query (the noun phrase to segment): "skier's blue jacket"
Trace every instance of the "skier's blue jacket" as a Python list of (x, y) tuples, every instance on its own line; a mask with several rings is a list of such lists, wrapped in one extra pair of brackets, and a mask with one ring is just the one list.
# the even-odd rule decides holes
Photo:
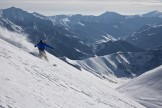
[(36, 48), (37, 46), (40, 51), (44, 51), (45, 49), (45, 47), (50, 47), (48, 48), (54, 49), (54, 48), (44, 43), (41, 42), (36, 45), (35, 46)]

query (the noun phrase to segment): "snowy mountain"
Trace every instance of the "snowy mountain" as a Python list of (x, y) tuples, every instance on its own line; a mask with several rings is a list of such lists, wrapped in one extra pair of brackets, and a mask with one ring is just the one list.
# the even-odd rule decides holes
[(145, 49), (150, 49), (155, 48), (161, 46), (162, 46), (162, 23), (161, 24), (155, 25), (149, 25), (145, 26), (132, 34), (132, 35), (127, 37), (126, 40), (127, 41), (132, 44), (138, 47)]
[(161, 84), (162, 80), (162, 66), (160, 66), (150, 71), (146, 72), (140, 76), (133, 80), (125, 84), (118, 88), (119, 91), (121, 92), (129, 95), (136, 99), (137, 101), (148, 108), (161, 108), (162, 104), (161, 106), (162, 98), (162, 88), (161, 90), (162, 86)]
[[(117, 51), (123, 51), (123, 49), (126, 49), (126, 51), (137, 51), (139, 49), (131, 45), (129, 46), (131, 47), (123, 48), (125, 47), (125, 42), (119, 42), (121, 47), (115, 47), (117, 48), (112, 47), (116, 50), (109, 52), (113, 48), (106, 48), (106, 49), (103, 54), (102, 52), (104, 52), (99, 50), (99, 49), (104, 50), (103, 47), (105, 44), (106, 47), (106, 44), (113, 46), (113, 44), (117, 43), (117, 41), (114, 37), (110, 35), (105, 33), (100, 36), (97, 32), (96, 36), (91, 37), (91, 35), (89, 35), (88, 39), (84, 40), (78, 35), (81, 35), (88, 36), (81, 32), (79, 34), (73, 33), (69, 28), (56, 24), (59, 22), (55, 18), (56, 22), (51, 22), (51, 18), (41, 15), (37, 13), (29, 13), (18, 8), (13, 7), (6, 9), (2, 10), (3, 13), (1, 18), (0, 19), (0, 25), (5, 28), (9, 30), (27, 34), (27, 38), (34, 44), (38, 43), (40, 39), (46, 39), (48, 44), (55, 47), (55, 49), (53, 50), (48, 49), (49, 52), (59, 57), (61, 57), (65, 56), (71, 59), (84, 59), (89, 57), (93, 57), (95, 55), (106, 55), (111, 53), (115, 53)], [(74, 22), (79, 20), (78, 18), (82, 19), (81, 15), (77, 15), (69, 17), (74, 21)], [(85, 29), (90, 31), (87, 32), (89, 33), (96, 34), (91, 31), (90, 30), (91, 29), (86, 28)], [(84, 17), (83, 15), (83, 19), (85, 18), (86, 20), (86, 17), (88, 22), (89, 20), (87, 19), (91, 18), (90, 16)], [(62, 24), (68, 21), (68, 19), (64, 20), (63, 20)], [(64, 16), (56, 16), (59, 18), (66, 17)], [(82, 26), (81, 21), (79, 24)], [(80, 28), (80, 30), (85, 30), (81, 28)], [(99, 29), (98, 32), (102, 32)], [(92, 40), (96, 40), (93, 43)], [(111, 41), (116, 41), (112, 43)], [(92, 26), (96, 26), (98, 25), (94, 25)], [(104, 43), (104, 45), (103, 46), (103, 41)]]
[[(104, 31), (106, 30), (103, 29), (107, 29), (102, 25), (107, 26), (103, 24), (105, 23), (101, 23), (97, 21), (95, 16), (89, 15), (91, 16), (85, 16), (78, 14), (76, 15), (62, 15), (52, 16), (50, 17), (53, 22), (54, 23), (58, 25), (64, 26), (66, 28), (70, 31), (72, 31), (75, 35), (76, 36), (82, 40), (83, 41), (87, 41), (91, 43), (97, 43), (95, 42), (99, 43), (96, 41), (106, 41), (108, 37), (109, 38), (111, 39), (110, 36), (112, 37), (112, 35)], [(98, 29), (95, 28), (98, 26)], [(115, 27), (114, 29), (116, 29)]]
[(102, 36), (110, 35), (117, 39), (121, 37), (127, 36), (131, 34), (142, 27), (148, 24), (152, 24), (151, 25), (160, 23), (162, 19), (160, 16), (160, 12), (159, 11), (159, 16), (153, 16), (153, 14), (157, 14), (155, 12), (149, 13), (142, 15), (121, 15), (117, 13), (108, 11), (98, 16), (88, 15), (90, 16), (86, 15), (86, 16), (78, 14), (76, 15), (60, 15), (52, 16), (50, 17), (55, 24), (58, 24), (64, 26), (75, 33), (77, 37), (81, 38), (83, 40), (88, 40), (94, 42), (96, 41), (96, 38), (102, 40), (103, 40), (103, 38)]
[(97, 49), (96, 54), (96, 55), (101, 56), (110, 54), (115, 53), (120, 51), (123, 52), (140, 52), (145, 51), (143, 49), (136, 47), (131, 44), (127, 42), (122, 40), (117, 40), (119, 41), (113, 41), (105, 42), (104, 44), (104, 42), (98, 45), (96, 49)]
[[(0, 107), (3, 108), (62, 108), (113, 108), (111, 107), (118, 108), (146, 108), (133, 100), (123, 95), (112, 88), (113, 84), (97, 77), (84, 70), (80, 71), (76, 69), (64, 62), (48, 53), (47, 52), (48, 59), (49, 57), (49, 62), (40, 59), (12, 45), (5, 41), (0, 39), (0, 83)], [(52, 65), (56, 63), (56, 66)]]
[[(161, 86), (158, 86), (157, 80), (160, 80), (161, 75), (160, 74), (162, 62), (162, 47), (158, 45), (154, 45), (156, 48), (146, 51), (131, 44), (125, 41), (116, 39), (131, 34), (137, 30), (140, 30), (130, 37), (137, 37), (134, 35), (142, 33), (146, 34), (152, 32), (151, 36), (156, 34), (157, 38), (151, 38), (150, 43), (151, 46), (154, 39), (160, 39), (161, 30), (161, 26), (159, 23), (162, 19), (159, 12), (153, 12), (148, 14), (128, 16), (119, 14), (114, 12), (108, 12), (104, 13), (99, 16), (70, 15), (63, 15), (48, 17), (35, 12), (33, 13), (29, 13), (19, 8), (11, 7), (11, 8), (0, 10), (0, 83), (0, 107), (3, 108), (80, 108), (133, 108), (160, 107), (161, 103), (161, 96), (153, 98), (153, 94), (160, 95)], [(47, 62), (38, 58), (38, 50), (34, 46), (34, 44), (38, 43), (40, 39), (45, 39), (49, 45), (54, 47), (54, 50), (46, 49), (51, 53), (46, 53), (50, 62)], [(131, 96), (120, 93), (116, 90), (116, 87), (136, 77), (143, 88), (146, 82), (147, 87), (136, 92), (131, 90), (139, 86), (136, 83), (136, 79), (129, 83), (131, 88), (129, 93), (136, 94)], [(143, 35), (139, 35), (141, 38), (143, 43), (147, 42), (149, 43)], [(150, 90), (151, 96), (147, 98), (146, 89)], [(143, 73), (158, 66), (160, 67), (145, 74)], [(128, 88), (121, 85), (120, 90), (124, 91)], [(156, 99), (153, 102), (149, 103), (150, 99)], [(152, 80), (153, 76), (157, 78), (156, 80)], [(72, 59), (83, 59), (81, 60), (70, 60)], [(153, 83), (147, 82), (151, 79)], [(57, 58), (53, 55), (56, 55), (61, 58)], [(139, 95), (144, 91), (143, 96)]]
[(120, 51), (135, 52), (141, 51), (141, 49), (131, 45), (126, 42), (116, 39), (131, 34), (136, 30), (142, 27), (147, 24), (155, 24), (161, 22), (161, 17), (144, 17), (136, 15), (131, 17), (113, 12), (106, 12), (98, 16), (89, 15), (86, 16), (78, 14), (74, 15), (60, 15), (49, 17), (39, 14), (35, 12), (34, 13), (30, 13), (18, 8), (12, 7), (10, 8), (1, 10), (0, 25), (1, 26), (9, 30), (27, 34), (27, 38), (34, 44), (38, 43), (40, 39), (45, 39), (49, 45), (50, 45), (56, 48), (54, 50), (48, 49), (48, 52), (56, 56), (61, 57), (67, 57), (71, 59), (83, 59), (96, 56), (95, 55), (103, 56)]
[(118, 82), (118, 80), (119, 78), (124, 80), (125, 79), (131, 79), (141, 75), (142, 74), (147, 71), (162, 65), (162, 50), (159, 50), (158, 49), (154, 50), (145, 52), (124, 52), (126, 53), (120, 52), (104, 56), (98, 56), (90, 58), (83, 60), (78, 60), (74, 61), (66, 58), (66, 59), (63, 60), (80, 70), (84, 69), (93, 74), (101, 78), (104, 78), (111, 82), (116, 83), (121, 83), (120, 79)]
[(155, 11), (150, 12), (142, 15), (145, 17), (158, 17), (162, 18), (162, 12), (160, 12), (155, 10)]
[(37, 17), (45, 20), (49, 20), (49, 17), (42, 15), (36, 12), (33, 12), (32, 14)]

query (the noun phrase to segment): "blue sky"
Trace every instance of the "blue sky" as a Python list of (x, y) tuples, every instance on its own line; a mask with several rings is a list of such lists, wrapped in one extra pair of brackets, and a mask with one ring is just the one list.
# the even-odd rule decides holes
[(117, 12), (123, 14), (138, 14), (145, 13), (150, 11), (157, 10), (162, 12), (162, 0), (0, 0), (0, 8), (2, 9), (7, 8), (13, 6), (24, 9), (25, 10), (29, 12), (36, 12), (40, 13), (44, 15), (48, 15), (67, 14), (79, 14), (94, 15), (98, 15), (106, 11), (112, 11)]

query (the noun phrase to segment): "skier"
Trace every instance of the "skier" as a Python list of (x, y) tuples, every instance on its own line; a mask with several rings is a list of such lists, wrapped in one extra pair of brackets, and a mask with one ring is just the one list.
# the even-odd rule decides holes
[(45, 52), (45, 47), (50, 47), (48, 48), (54, 49), (54, 48), (46, 44), (46, 41), (40, 40), (40, 42), (34, 46), (37, 47), (38, 47), (39, 52), (39, 56), (42, 60), (43, 57), (47, 62), (48, 60), (48, 59)]

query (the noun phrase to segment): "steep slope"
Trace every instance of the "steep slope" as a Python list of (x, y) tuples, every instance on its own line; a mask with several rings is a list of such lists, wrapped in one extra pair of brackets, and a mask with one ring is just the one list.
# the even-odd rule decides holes
[(161, 86), (162, 78), (162, 65), (152, 70), (145, 73), (133, 80), (125, 84), (118, 88), (120, 92), (127, 94), (128, 94), (133, 97), (139, 102), (144, 105), (148, 108), (161, 108), (162, 106), (162, 94), (161, 96), (162, 92), (162, 84)]
[[(49, 54), (47, 54), (49, 58), (49, 63), (48, 63), (33, 56), (26, 52), (25, 52), (18, 48), (0, 39), (0, 83), (0, 107), (3, 108), (62, 108), (113, 108), (111, 107), (120, 108), (134, 108), (136, 107), (141, 108), (145, 108), (133, 100), (126, 97), (109, 87), (109, 83), (96, 77), (93, 75), (85, 71), (80, 71), (70, 66), (66, 63), (56, 58)], [(57, 66), (53, 66), (53, 64), (57, 64)]]

